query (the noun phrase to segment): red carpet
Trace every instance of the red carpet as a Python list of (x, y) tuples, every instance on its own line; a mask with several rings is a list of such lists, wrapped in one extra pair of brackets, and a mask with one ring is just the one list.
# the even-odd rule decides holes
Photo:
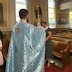
[(72, 72), (72, 66), (67, 66), (69, 67), (64, 68), (63, 72)]
[(63, 69), (63, 70), (58, 67), (54, 65), (52, 65), (49, 67), (48, 68), (46, 63), (45, 66), (45, 72), (72, 72), (72, 66), (69, 66)]
[(54, 65), (52, 65), (49, 67), (47, 67), (46, 63), (45, 66), (45, 72), (63, 72), (61, 69)]

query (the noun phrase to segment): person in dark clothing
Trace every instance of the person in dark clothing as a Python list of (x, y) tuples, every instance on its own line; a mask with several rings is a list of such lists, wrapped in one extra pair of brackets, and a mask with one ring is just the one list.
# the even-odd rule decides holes
[(50, 59), (53, 59), (52, 49), (52, 45), (51, 36), (52, 34), (49, 27), (48, 26), (46, 22), (43, 22), (42, 27), (43, 25), (43, 27), (46, 32), (46, 47), (45, 58), (48, 62), (48, 67), (50, 67)]

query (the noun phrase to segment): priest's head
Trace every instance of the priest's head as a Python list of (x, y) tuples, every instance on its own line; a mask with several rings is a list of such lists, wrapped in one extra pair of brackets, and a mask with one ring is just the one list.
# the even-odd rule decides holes
[(28, 11), (26, 9), (22, 9), (19, 11), (19, 15), (20, 19), (23, 19), (28, 20)]

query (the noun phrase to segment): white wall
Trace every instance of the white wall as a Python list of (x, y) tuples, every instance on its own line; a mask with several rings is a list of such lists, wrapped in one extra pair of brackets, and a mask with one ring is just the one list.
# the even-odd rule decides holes
[(68, 2), (60, 4), (60, 10), (68, 9), (72, 8), (72, 1), (71, 1), (69, 2)]
[(8, 3), (8, 10), (9, 18), (8, 22), (9, 20), (10, 30), (12, 30), (14, 25), (15, 25), (16, 21), (15, 16), (15, 0), (9, 0)]
[(42, 10), (42, 19), (43, 21), (47, 21), (47, 16), (48, 18), (47, 13), (48, 13), (47, 8), (48, 8), (47, 5), (47, 0), (38, 0), (40, 1), (36, 0), (30, 0), (28, 1), (29, 5), (28, 3), (29, 16), (29, 22), (33, 24), (36, 20), (35, 15), (35, 11), (34, 13), (36, 6), (37, 8), (37, 6), (39, 3)]

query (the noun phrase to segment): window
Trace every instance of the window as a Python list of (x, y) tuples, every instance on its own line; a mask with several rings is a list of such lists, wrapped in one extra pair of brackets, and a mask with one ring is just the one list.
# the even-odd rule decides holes
[(70, 26), (72, 29), (72, 10), (70, 10), (69, 13), (69, 20)]
[(56, 28), (56, 23), (55, 10), (55, 0), (48, 0), (48, 17), (49, 27), (52, 28)]
[(23, 9), (27, 9), (27, 0), (15, 0), (15, 4), (16, 12), (16, 22), (19, 22), (20, 21), (19, 14), (19, 10), (23, 8)]

